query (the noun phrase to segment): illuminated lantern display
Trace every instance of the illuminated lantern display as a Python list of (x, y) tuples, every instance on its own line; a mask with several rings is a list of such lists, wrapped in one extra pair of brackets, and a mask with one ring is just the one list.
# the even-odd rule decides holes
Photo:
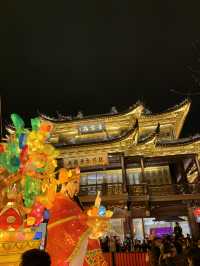
[(11, 227), (15, 229), (19, 228), (22, 224), (23, 226), (23, 219), (18, 209), (14, 208), (15, 207), (10, 207), (6, 206), (5, 209), (4, 207), (0, 213), (0, 229), (9, 229), (9, 227)]
[[(15, 130), (11, 129), (6, 143), (0, 143), (0, 175), (1, 173), (0, 185), (0, 266), (15, 265), (19, 265), (19, 261), (21, 254), (26, 250), (32, 248), (39, 248), (41, 240), (34, 239), (38, 227), (43, 220), (44, 211), (46, 207), (52, 206), (56, 189), (55, 169), (57, 166), (56, 158), (58, 154), (57, 150), (51, 145), (47, 143), (50, 133), (52, 129), (52, 125), (48, 123), (41, 123), (39, 118), (31, 119), (32, 130), (29, 130), (24, 127), (24, 122), (20, 116), (12, 113), (11, 117)], [(5, 248), (9, 245), (9, 249)]]
[(200, 208), (195, 208), (193, 212), (193, 213), (196, 218), (200, 217)]
[[(31, 119), (32, 130), (24, 129), (24, 122), (20, 116), (12, 113), (11, 117), (15, 130), (11, 129), (6, 143), (0, 144), (0, 234), (0, 266), (15, 265), (19, 265), (19, 260), (21, 255), (25, 250), (33, 248), (39, 248), (44, 238), (38, 239), (36, 236), (40, 235), (38, 230), (44, 225), (41, 225), (44, 219), (49, 220), (48, 208), (51, 216), (52, 208), (56, 206), (56, 197), (64, 202), (57, 193), (57, 186), (60, 185), (65, 189), (70, 184), (70, 180), (79, 180), (80, 176), (80, 170), (78, 167), (74, 169), (60, 169), (56, 172), (58, 152), (48, 141), (52, 128), (52, 124), (42, 122), (37, 118)], [(107, 210), (101, 203), (99, 192), (94, 205), (88, 212), (88, 216), (84, 214), (76, 216), (80, 221), (83, 216), (84, 226), (78, 221), (77, 226), (79, 231), (91, 226), (91, 238), (96, 240), (104, 232), (108, 224), (108, 219), (112, 216), (112, 212)], [(59, 210), (62, 216), (62, 211), (59, 204)], [(52, 245), (54, 249), (55, 242)], [(9, 244), (9, 250), (6, 248)], [(65, 198), (67, 194), (63, 194)], [(74, 202), (69, 204), (75, 204)]]

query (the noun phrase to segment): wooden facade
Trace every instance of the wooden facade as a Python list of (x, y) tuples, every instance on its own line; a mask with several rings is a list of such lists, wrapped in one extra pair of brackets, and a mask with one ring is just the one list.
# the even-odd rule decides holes
[(192, 215), (193, 208), (199, 204), (200, 198), (200, 168), (199, 164), (200, 148), (200, 137), (197, 136), (183, 139), (179, 138), (186, 117), (190, 108), (191, 102), (187, 100), (180, 104), (162, 113), (156, 114), (150, 114), (141, 103), (135, 105), (126, 112), (71, 119), (63, 116), (60, 118), (50, 118), (45, 115), (41, 115), (41, 119), (49, 121), (54, 124), (54, 131), (50, 140), (60, 151), (59, 161), (61, 165), (69, 168), (78, 165), (81, 167), (81, 185), (80, 196), (81, 200), (85, 206), (89, 205), (93, 202), (97, 191), (102, 190), (102, 198), (105, 205), (124, 210), (114, 215), (117, 217), (155, 217), (164, 218), (168, 216), (188, 216), (190, 222), (193, 235), (197, 235), (198, 230), (198, 226), (195, 222)]

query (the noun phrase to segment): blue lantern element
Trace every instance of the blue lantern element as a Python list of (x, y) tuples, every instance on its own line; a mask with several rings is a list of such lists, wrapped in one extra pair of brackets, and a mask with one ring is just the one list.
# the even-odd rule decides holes
[(35, 235), (33, 239), (34, 240), (41, 240), (42, 238), (42, 232), (38, 231), (35, 233)]
[(44, 220), (48, 221), (50, 218), (50, 213), (48, 209), (45, 209), (43, 215)]
[(104, 216), (106, 212), (106, 209), (102, 204), (99, 208), (99, 213), (98, 211), (99, 216)]
[(22, 133), (21, 135), (20, 133), (19, 140), (19, 148), (21, 149), (25, 146), (26, 142), (26, 134)]

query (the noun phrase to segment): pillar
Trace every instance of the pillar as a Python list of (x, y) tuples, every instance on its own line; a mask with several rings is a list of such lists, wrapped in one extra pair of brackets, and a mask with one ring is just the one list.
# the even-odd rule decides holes
[(127, 192), (127, 188), (128, 182), (127, 178), (125, 165), (124, 154), (121, 154), (120, 157), (121, 165), (122, 173), (123, 187), (123, 193), (126, 193)]
[(179, 164), (180, 168), (181, 176), (181, 182), (183, 186), (183, 190), (182, 192), (186, 194), (190, 193), (189, 192), (189, 188), (187, 176), (184, 166), (183, 160), (181, 160)]
[(132, 218), (130, 215), (126, 215), (124, 221), (124, 235), (126, 236), (128, 233), (133, 239), (134, 233)]
[(144, 165), (144, 160), (141, 156), (140, 160), (141, 170), (142, 178), (142, 182), (145, 182), (145, 178)]
[(142, 224), (143, 236), (143, 240), (145, 237), (145, 229), (144, 222), (144, 218), (142, 218)]
[(200, 181), (200, 166), (199, 162), (198, 157), (199, 156), (195, 155), (195, 163), (197, 168), (198, 174), (198, 181)]
[(180, 170), (183, 184), (184, 183), (188, 183), (187, 176), (187, 175), (185, 171), (183, 160), (181, 160), (180, 163)]

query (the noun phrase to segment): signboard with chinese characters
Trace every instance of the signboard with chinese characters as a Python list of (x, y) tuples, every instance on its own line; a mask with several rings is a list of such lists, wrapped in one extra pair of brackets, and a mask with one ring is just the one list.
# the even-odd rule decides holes
[(95, 123), (93, 124), (87, 124), (79, 126), (78, 130), (80, 134), (85, 134), (92, 133), (101, 132), (105, 130), (105, 125), (101, 123)]
[(78, 157), (78, 156), (75, 158), (70, 157), (70, 158), (65, 157), (64, 160), (64, 167), (68, 168), (72, 168), (77, 166), (84, 167), (95, 166), (100, 165), (104, 165), (108, 164), (108, 158), (107, 153), (100, 153), (102, 154), (98, 154), (90, 155), (82, 157)]

